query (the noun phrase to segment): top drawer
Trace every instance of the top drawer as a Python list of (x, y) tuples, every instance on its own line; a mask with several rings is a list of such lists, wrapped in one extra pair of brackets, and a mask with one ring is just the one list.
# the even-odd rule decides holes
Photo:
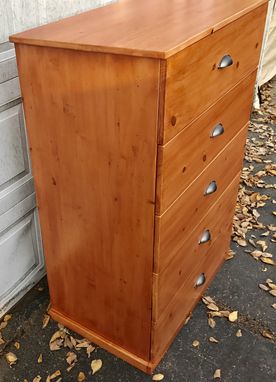
[[(248, 73), (257, 67), (262, 40), (266, 14), (267, 4), (265, 4), (223, 28), (194, 44), (168, 59), (167, 63), (164, 114), (164, 124), (159, 143), (163, 144), (167, 142), (186, 126), (190, 122), (212, 104), (232, 87)], [(233, 63), (224, 61), (222, 66), (227, 65), (219, 69), (219, 65), (224, 56), (231, 56)]]

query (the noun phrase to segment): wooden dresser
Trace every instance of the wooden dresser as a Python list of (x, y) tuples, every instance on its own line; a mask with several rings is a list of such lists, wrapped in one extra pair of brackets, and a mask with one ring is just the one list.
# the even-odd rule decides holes
[(51, 299), (50, 313), (53, 318), (148, 373), (154, 369), (220, 267), (228, 250), (256, 74), (261, 46), (267, 7), (266, 0), (175, 0), (123, 0), (111, 5), (12, 36), (11, 41), (15, 42), (40, 217)]

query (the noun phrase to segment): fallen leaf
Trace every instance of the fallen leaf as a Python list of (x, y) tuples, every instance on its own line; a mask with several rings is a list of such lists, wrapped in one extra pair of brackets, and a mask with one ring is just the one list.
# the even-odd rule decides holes
[(153, 381), (160, 381), (164, 379), (164, 375), (162, 374), (155, 374), (152, 378)]
[(79, 372), (78, 377), (78, 382), (83, 382), (86, 378), (84, 373), (83, 372)]
[(19, 342), (15, 342), (14, 345), (17, 350), (20, 348), (20, 343)]
[(272, 258), (263, 257), (263, 256), (260, 258), (262, 262), (267, 264), (275, 266), (273, 265), (275, 265), (274, 260), (270, 259)]
[(262, 284), (257, 285), (259, 286), (259, 288), (265, 291), (268, 291), (269, 289), (266, 285)]
[(49, 323), (50, 317), (48, 314), (45, 314), (43, 320), (42, 327), (43, 329), (47, 327), (48, 323)]
[(196, 348), (199, 347), (200, 343), (198, 340), (194, 340), (192, 343), (192, 346)]
[(261, 332), (262, 336), (269, 339), (273, 339), (273, 335), (269, 332), (265, 330)]
[(245, 247), (247, 246), (247, 244), (246, 240), (242, 239), (238, 239), (237, 242), (240, 246)]
[(38, 363), (42, 363), (43, 359), (43, 358), (42, 354), (40, 354), (37, 360)]
[(218, 343), (219, 342), (216, 338), (212, 337), (209, 337), (209, 341), (213, 343)]
[(49, 346), (51, 351), (55, 351), (60, 350), (63, 343), (63, 340), (59, 339), (56, 340), (52, 342), (51, 342)]
[(238, 311), (234, 311), (230, 313), (228, 319), (230, 322), (234, 322), (237, 321), (238, 317)]
[(41, 377), (39, 375), (37, 376), (33, 379), (33, 382), (40, 382), (41, 381)]
[(91, 354), (95, 349), (95, 347), (91, 345), (89, 345), (86, 350), (88, 357), (89, 359)]
[(64, 332), (60, 330), (59, 330), (55, 332), (52, 336), (50, 340), (50, 344), (51, 343), (60, 338), (64, 337)]
[(271, 305), (275, 310), (276, 308), (276, 303), (275, 303)]
[(275, 284), (271, 282), (267, 282), (268, 285), (271, 289), (276, 290), (276, 284)]
[(203, 298), (202, 296), (202, 301), (207, 305), (212, 303), (215, 304), (215, 301), (209, 296), (204, 296)]
[(0, 323), (0, 330), (5, 328), (7, 326), (7, 322), (4, 322), (4, 321)]
[(221, 377), (221, 369), (217, 369), (214, 374), (214, 379), (220, 379)]
[(12, 317), (12, 315), (8, 314), (6, 314), (3, 319), (4, 322), (8, 322)]
[(273, 296), (276, 297), (276, 290), (273, 289), (268, 292)]
[(91, 363), (92, 375), (93, 375), (98, 371), (101, 369), (102, 365), (102, 360), (100, 359), (95, 359), (97, 360), (93, 360)]
[(10, 367), (15, 364), (16, 364), (17, 360), (17, 356), (13, 353), (11, 352), (9, 352), (5, 354), (6, 359), (9, 364)]
[(86, 348), (91, 344), (86, 340), (82, 340), (82, 341), (76, 344), (75, 348), (78, 349), (82, 348)]
[(77, 358), (77, 355), (73, 352), (68, 352), (66, 356), (66, 362), (70, 365), (71, 365), (76, 362)]
[(207, 308), (210, 310), (215, 311), (219, 311), (219, 309), (217, 305), (213, 303), (211, 303), (207, 305)]
[(263, 252), (265, 252), (268, 247), (265, 241), (263, 241), (259, 240), (258, 242), (257, 240), (257, 245), (258, 243), (261, 247)]
[(242, 333), (241, 329), (238, 329), (237, 333), (236, 331), (236, 336), (238, 337), (242, 337)]
[(214, 328), (216, 325), (216, 323), (214, 319), (210, 317), (209, 319), (208, 317), (208, 325), (212, 328)]
[(0, 345), (4, 344), (5, 342), (5, 341), (2, 336), (1, 331), (0, 334)]
[(49, 382), (53, 379), (61, 375), (61, 374), (60, 370), (55, 371), (54, 373), (47, 377), (46, 382)]

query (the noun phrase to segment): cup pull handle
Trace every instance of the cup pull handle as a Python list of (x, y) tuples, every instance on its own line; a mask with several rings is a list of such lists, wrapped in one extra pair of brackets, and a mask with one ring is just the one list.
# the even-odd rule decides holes
[(220, 123), (216, 125), (213, 129), (211, 133), (210, 137), (213, 138), (217, 137), (223, 134), (224, 132), (224, 128), (222, 124)]
[(201, 286), (205, 283), (206, 279), (206, 278), (204, 273), (201, 273), (198, 277), (194, 286), (194, 288), (197, 288)]
[(207, 229), (206, 229), (201, 236), (200, 241), (199, 239), (199, 244), (203, 244), (209, 242), (211, 239), (211, 234), (209, 230)]
[(205, 191), (204, 195), (206, 196), (211, 194), (215, 192), (216, 192), (217, 188), (217, 186), (216, 181), (212, 181), (208, 186)]
[(224, 55), (220, 61), (220, 63), (218, 65), (218, 69), (223, 69), (229, 67), (233, 64), (233, 60), (231, 56), (227, 54), (228, 55)]

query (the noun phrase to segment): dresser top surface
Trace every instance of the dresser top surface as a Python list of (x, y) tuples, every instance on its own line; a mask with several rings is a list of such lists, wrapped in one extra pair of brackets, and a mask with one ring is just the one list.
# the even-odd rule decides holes
[(10, 40), (16, 43), (98, 52), (122, 54), (158, 58), (167, 58), (226, 25), (259, 6), (267, 2), (266, 0), (157, 0), (120, 0), (111, 4), (74, 16), (11, 36)]

